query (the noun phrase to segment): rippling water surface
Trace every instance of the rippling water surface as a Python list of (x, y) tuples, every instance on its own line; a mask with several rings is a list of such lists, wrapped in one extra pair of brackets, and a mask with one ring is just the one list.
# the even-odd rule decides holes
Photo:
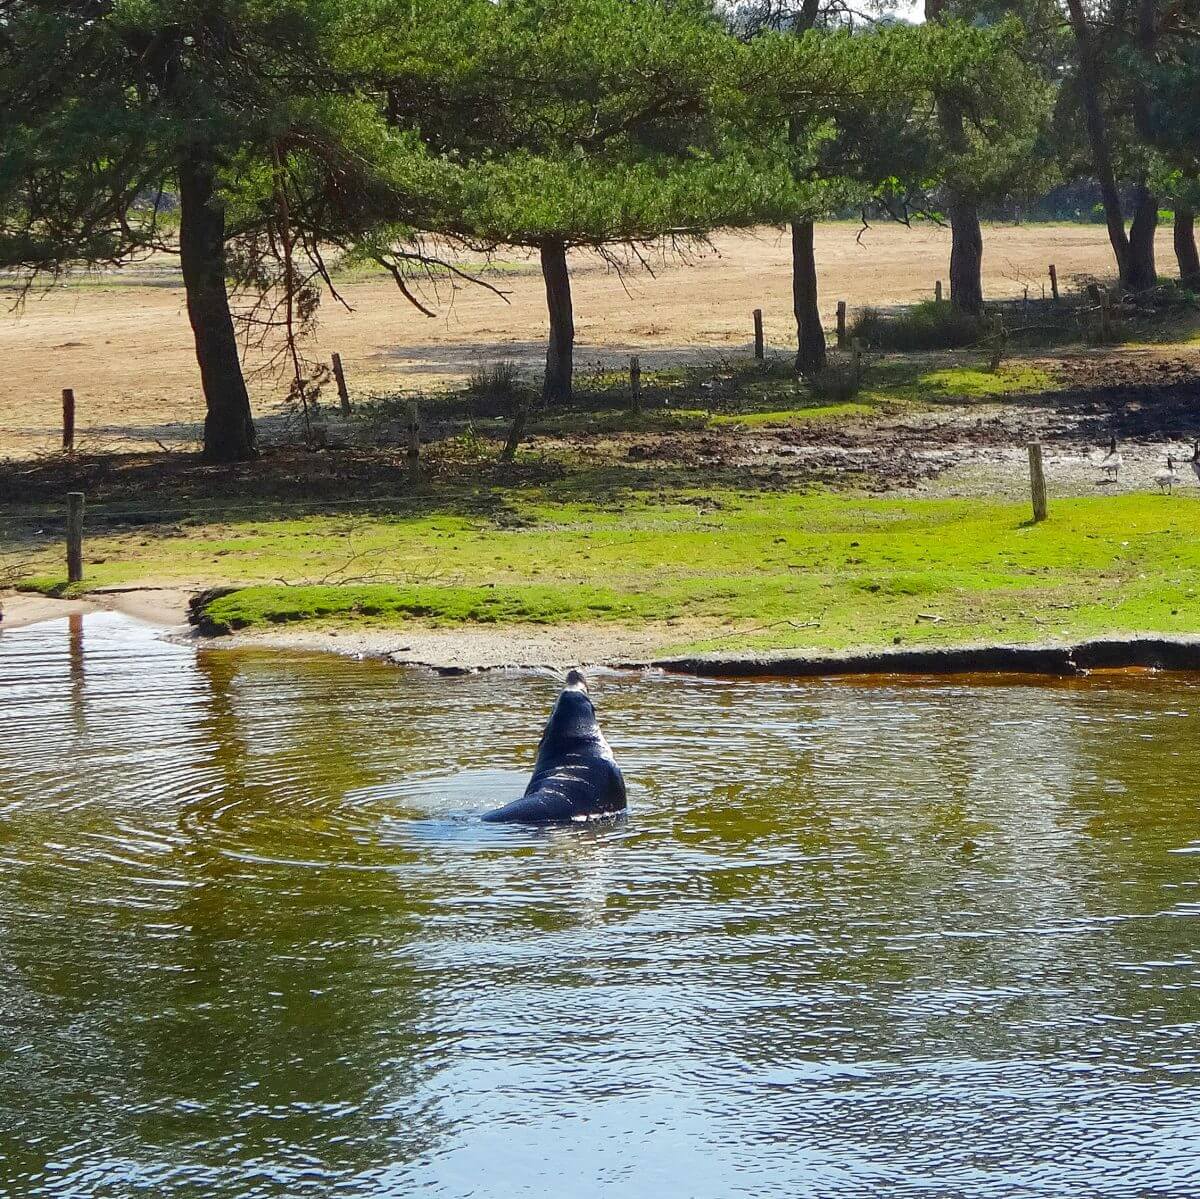
[(712, 682), (600, 675), (592, 686), (604, 726), (630, 781), (631, 818), (615, 826), (538, 832), (479, 824), (478, 813), (520, 793), (557, 683), (535, 675), (436, 679), (354, 660), (180, 648), (114, 616), (0, 634), (0, 1194), (18, 1196), (756, 1196), (1194, 1196), (1200, 1188), (1200, 815), (1200, 684), (1171, 676), (1027, 685)]

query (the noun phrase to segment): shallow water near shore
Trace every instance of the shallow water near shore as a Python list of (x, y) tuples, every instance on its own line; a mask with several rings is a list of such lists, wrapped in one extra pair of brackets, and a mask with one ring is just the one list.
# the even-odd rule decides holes
[(91, 615), (0, 634), (0, 1195), (29, 1196), (851, 1196), (1187, 1196), (1200, 1189), (1200, 679), (1125, 675), (998, 685), (984, 680), (732, 682), (624, 674), (597, 674), (591, 691), (631, 789), (627, 821), (548, 831), (481, 825), (477, 815), (521, 792), (558, 680), (529, 672), (445, 679), (348, 658), (172, 645), (126, 617)]

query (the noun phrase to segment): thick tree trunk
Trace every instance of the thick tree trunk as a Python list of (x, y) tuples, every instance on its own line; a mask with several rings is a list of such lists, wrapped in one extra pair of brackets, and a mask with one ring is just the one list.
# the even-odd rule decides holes
[(983, 243), (977, 205), (971, 200), (952, 195), (949, 207), (952, 236), (952, 246), (949, 272), (951, 301), (959, 310), (979, 316), (983, 310), (982, 271)]
[(1173, 228), (1174, 249), (1178, 264), (1180, 279), (1193, 280), (1200, 278), (1200, 262), (1195, 235), (1195, 211), (1191, 208), (1177, 204), (1175, 208)]
[(204, 458), (217, 462), (235, 462), (257, 457), (256, 437), (230, 309), (225, 272), (225, 214), (216, 194), (213, 165), (200, 155), (190, 154), (180, 163), (180, 256), (188, 309), (207, 408), (204, 430)]
[[(793, 288), (793, 307), (797, 328), (797, 351), (794, 368), (802, 375), (809, 376), (823, 369), (827, 361), (827, 348), (819, 310), (818, 282), (814, 248), (814, 224), (812, 220), (793, 221), (791, 228)], [(793, 16), (792, 33), (800, 35), (814, 27), (820, 14), (821, 0), (804, 0)], [(793, 122), (789, 120), (789, 139), (794, 139), (799, 134)]]
[[(977, 204), (952, 189), (948, 205), (952, 235), (952, 246), (949, 270), (951, 303), (956, 307), (975, 316), (983, 312), (982, 269), (983, 244)], [(938, 119), (950, 147), (957, 152), (964, 152), (968, 149), (961, 106), (946, 99), (939, 99), (937, 109)], [(946, 0), (925, 0), (925, 18), (930, 23), (942, 20), (945, 15)]]
[[(1135, 208), (1128, 236), (1129, 246), (1126, 267), (1122, 277), (1123, 285), (1138, 292), (1157, 285), (1154, 240), (1158, 222), (1158, 198), (1151, 191), (1143, 178), (1136, 191)], [(1156, 7), (1158, 0), (1138, 0), (1137, 43), (1140, 51), (1145, 57), (1143, 66), (1135, 71), (1136, 84), (1133, 101), (1134, 126), (1142, 141), (1148, 145), (1154, 139), (1150, 93), (1146, 80), (1145, 69), (1152, 60), (1156, 38)]]
[(540, 247), (541, 265), (545, 283), (550, 326), (543, 395), (547, 403), (568, 401), (572, 394), (574, 329), (572, 299), (565, 244), (559, 239), (544, 241)]
[(1157, 282), (1155, 255), (1155, 237), (1158, 220), (1158, 199), (1143, 182), (1137, 188), (1134, 214), (1129, 231), (1126, 267), (1122, 277), (1122, 285), (1131, 290), (1140, 291), (1154, 287)]
[(797, 341), (796, 370), (806, 376), (816, 373), (826, 366), (827, 348), (818, 305), (818, 285), (814, 249), (814, 223), (810, 220), (792, 222), (793, 305), (797, 326)]
[[(1080, 89), (1086, 129), (1096, 177), (1100, 190), (1110, 242), (1113, 248), (1122, 286), (1137, 289), (1154, 284), (1144, 282), (1147, 269), (1153, 274), (1153, 227), (1149, 237), (1150, 256), (1147, 264), (1144, 240), (1137, 251), (1131, 250), (1131, 240), (1125, 229), (1124, 217), (1101, 100), (1095, 47), (1081, 0), (1067, 0), (1068, 13), (1078, 52)], [(1146, 221), (1144, 216), (1138, 233), (1144, 238)], [(1144, 185), (1139, 190), (1139, 198), (1143, 200), (1148, 193)]]

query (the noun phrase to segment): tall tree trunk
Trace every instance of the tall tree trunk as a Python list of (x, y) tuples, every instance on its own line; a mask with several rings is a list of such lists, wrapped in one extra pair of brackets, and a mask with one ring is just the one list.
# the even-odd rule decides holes
[(1109, 237), (1117, 263), (1122, 286), (1136, 287), (1135, 279), (1144, 272), (1145, 263), (1138, 264), (1132, 261), (1130, 239), (1126, 232), (1124, 218), (1100, 96), (1096, 50), (1081, 0), (1067, 0), (1068, 13), (1078, 52), (1080, 88), (1087, 134), (1097, 181), (1100, 189)]
[[(949, 269), (951, 302), (956, 307), (974, 316), (983, 312), (982, 269), (983, 244), (977, 204), (951, 187), (948, 205), (952, 236), (951, 256)], [(968, 149), (961, 107), (947, 99), (938, 99), (937, 115), (950, 149), (962, 154)], [(930, 23), (944, 19), (946, 5), (945, 0), (925, 0), (925, 18)]]
[(797, 326), (797, 352), (795, 364), (797, 372), (807, 376), (823, 369), (826, 364), (827, 350), (818, 304), (818, 286), (814, 248), (814, 223), (810, 220), (792, 222), (793, 305)]
[(952, 194), (949, 206), (952, 236), (952, 246), (949, 272), (951, 301), (958, 309), (979, 316), (983, 310), (982, 271), (983, 242), (977, 206), (974, 201)]
[[(814, 224), (812, 220), (793, 221), (791, 228), (793, 291), (793, 308), (797, 326), (797, 351), (794, 368), (802, 375), (811, 375), (824, 368), (827, 360), (827, 348), (819, 310), (818, 284), (814, 246)], [(793, 13), (792, 33), (801, 35), (814, 27), (820, 14), (821, 0), (803, 0), (799, 9)], [(796, 123), (789, 118), (788, 127), (789, 141), (800, 135)]]
[(216, 195), (214, 167), (203, 155), (192, 152), (184, 155), (179, 170), (180, 206), (180, 256), (188, 309), (207, 408), (204, 430), (204, 457), (211, 462), (232, 462), (253, 459), (258, 453), (250, 405), (241, 366), (226, 284), (225, 219), (223, 206)]
[(545, 283), (550, 327), (543, 394), (547, 403), (566, 401), (572, 396), (574, 328), (570, 279), (567, 264), (565, 242), (551, 238), (540, 245), (541, 266)]
[(1200, 254), (1198, 254), (1194, 228), (1195, 220), (1195, 213), (1193, 209), (1176, 203), (1173, 227), (1174, 249), (1178, 264), (1180, 278), (1186, 280), (1194, 280), (1200, 277)]
[(1129, 247), (1125, 273), (1122, 279), (1123, 286), (1135, 291), (1141, 291), (1154, 287), (1157, 282), (1155, 255), (1155, 237), (1158, 221), (1158, 199), (1143, 182), (1137, 187), (1134, 213), (1128, 236)]
[[(1157, 282), (1154, 240), (1158, 222), (1158, 197), (1152, 193), (1143, 177), (1137, 188), (1133, 216), (1128, 235), (1129, 245), (1127, 265), (1122, 281), (1124, 285), (1134, 290), (1144, 290), (1155, 286)], [(1134, 71), (1135, 86), (1133, 100), (1134, 127), (1144, 145), (1152, 144), (1155, 137), (1151, 115), (1151, 98), (1146, 79), (1153, 60), (1156, 38), (1156, 7), (1159, 0), (1138, 0), (1136, 42), (1144, 61)]]

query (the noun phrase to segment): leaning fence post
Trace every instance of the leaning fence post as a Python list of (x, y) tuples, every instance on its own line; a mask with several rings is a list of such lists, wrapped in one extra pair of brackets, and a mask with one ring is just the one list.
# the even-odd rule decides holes
[(73, 452), (74, 448), (75, 428), (75, 398), (73, 390), (65, 387), (62, 391), (62, 447), (64, 451)]
[(839, 300), (837, 306), (837, 347), (845, 350), (847, 342), (847, 306), (845, 300)]
[(761, 308), (753, 310), (754, 330), (754, 357), (759, 360), (764, 359), (765, 347), (763, 325), (763, 316)]
[(631, 408), (634, 413), (641, 413), (641, 376), (639, 355), (632, 355), (629, 361), (629, 369)]
[(1048, 516), (1046, 483), (1044, 471), (1042, 446), (1036, 442), (1028, 445), (1033, 516), (1034, 523), (1044, 521)]
[(500, 460), (501, 464), (507, 464), (512, 462), (524, 436), (527, 422), (529, 407), (529, 395), (523, 388), (516, 400), (513, 416), (513, 420), (504, 446), (501, 451)]
[(943, 285), (940, 279), (935, 282), (935, 302), (939, 304), (943, 303)]
[(1060, 298), (1057, 273), (1055, 264), (1051, 263), (1049, 266), (1049, 274), (1052, 298), (1056, 303)]
[(408, 450), (407, 454), (410, 476), (414, 482), (418, 480), (420, 475), (420, 434), (419, 411), (417, 403), (413, 402), (410, 406), (410, 414), (408, 434)]
[(66, 530), (68, 583), (82, 582), (83, 577), (82, 546), (83, 531), (84, 494), (80, 492), (70, 492), (67, 496), (67, 513)]
[(339, 353), (335, 352), (332, 355), (332, 367), (340, 402), (342, 415), (348, 418), (351, 414), (351, 404), (341, 359)]

